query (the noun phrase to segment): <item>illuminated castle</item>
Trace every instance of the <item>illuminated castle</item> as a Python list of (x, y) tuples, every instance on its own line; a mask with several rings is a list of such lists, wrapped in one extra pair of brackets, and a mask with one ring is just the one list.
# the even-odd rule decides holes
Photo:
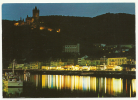
[(22, 21), (20, 17), (20, 20), (17, 22), (13, 24), (16, 26), (29, 25), (30, 25), (34, 23), (38, 22), (39, 18), (39, 8), (38, 10), (36, 6), (34, 10), (33, 8), (33, 17), (28, 17), (28, 14), (26, 20), (26, 21), (25, 23), (23, 19)]
[(50, 32), (55, 30), (55, 32), (59, 33), (60, 31), (60, 29), (59, 28), (53, 29), (49, 27), (43, 25), (44, 22), (39, 21), (40, 16), (39, 15), (39, 9), (36, 8), (38, 7), (35, 7), (32, 12), (33, 12), (33, 16), (32, 17), (28, 17), (28, 15), (27, 15), (25, 23), (23, 18), (23, 21), (20, 17), (20, 20), (14, 23), (14, 26), (18, 26), (29, 25), (31, 26), (31, 29), (33, 29), (37, 27), (38, 26), (40, 30), (45, 30), (50, 31)]

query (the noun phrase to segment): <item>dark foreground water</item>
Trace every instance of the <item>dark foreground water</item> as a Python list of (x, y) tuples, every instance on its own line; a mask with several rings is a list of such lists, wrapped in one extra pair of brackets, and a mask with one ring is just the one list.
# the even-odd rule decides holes
[(6, 98), (11, 98), (24, 97), (28, 98), (47, 97), (135, 97), (136, 95), (136, 79), (124, 78), (104, 77), (88, 76), (67, 75), (49, 75), (43, 74), (45, 75), (39, 74), (34, 74), (29, 77), (28, 77), (24, 74), (25, 75), (21, 75), (22, 80), (24, 80), (24, 84), (22, 88), (12, 88), (4, 87), (3, 90), (3, 97)]

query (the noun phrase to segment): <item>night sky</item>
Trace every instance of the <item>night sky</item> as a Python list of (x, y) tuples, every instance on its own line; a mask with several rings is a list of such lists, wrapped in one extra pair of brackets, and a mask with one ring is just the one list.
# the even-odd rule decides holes
[(27, 16), (32, 17), (32, 11), (35, 7), (36, 6), (40, 11), (39, 15), (42, 16), (55, 15), (72, 16), (89, 17), (95, 17), (99, 15), (101, 15), (107, 13), (120, 13), (135, 14), (135, 3), (43, 3), (43, 4), (41, 3), (37, 4), (39, 3), (32, 4), (34, 3), (20, 3), (16, 4), (12, 3), (7, 4), (7, 3), (2, 5), (2, 19), (13, 20), (19, 20), (21, 16), (24, 20)]

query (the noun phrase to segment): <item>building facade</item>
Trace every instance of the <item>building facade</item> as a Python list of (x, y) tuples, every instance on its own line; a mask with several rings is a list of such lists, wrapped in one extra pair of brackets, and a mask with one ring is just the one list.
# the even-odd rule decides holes
[(127, 64), (127, 57), (117, 57), (115, 58), (108, 58), (107, 61), (107, 65), (118, 65)]
[(64, 52), (69, 53), (79, 53), (80, 51), (80, 44), (76, 44), (78, 45), (65, 45), (65, 47), (64, 50), (65, 48)]

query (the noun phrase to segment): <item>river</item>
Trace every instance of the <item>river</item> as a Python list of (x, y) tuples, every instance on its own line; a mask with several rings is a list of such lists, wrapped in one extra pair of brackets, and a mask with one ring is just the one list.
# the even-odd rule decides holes
[(136, 95), (136, 79), (130, 78), (122, 78), (106, 77), (88, 76), (69, 75), (56, 75), (38, 74), (31, 74), (30, 77), (27, 77), (26, 74), (22, 74), (20, 78), (24, 81), (23, 86), (24, 87), (18, 88), (12, 88), (4, 87), (3, 90), (3, 97), (6, 98), (19, 98), (26, 97), (24, 98), (51, 97), (135, 97)]

